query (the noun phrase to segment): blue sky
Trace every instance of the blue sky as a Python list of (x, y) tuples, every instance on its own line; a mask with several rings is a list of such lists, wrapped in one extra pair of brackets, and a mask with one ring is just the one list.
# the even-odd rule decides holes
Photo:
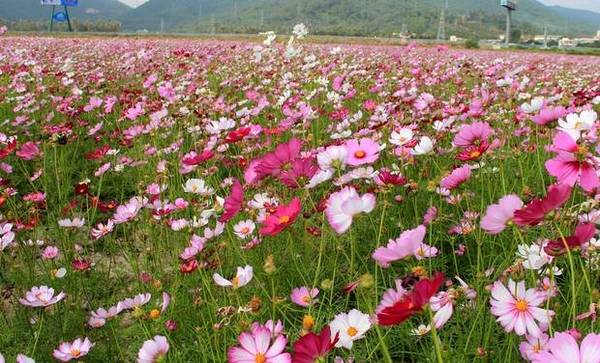
[[(575, 8), (590, 10), (595, 11), (600, 13), (600, 0), (537, 0), (543, 3), (549, 5), (558, 5)], [(131, 6), (138, 6), (147, 1), (148, 0), (119, 0), (122, 2), (127, 4)]]

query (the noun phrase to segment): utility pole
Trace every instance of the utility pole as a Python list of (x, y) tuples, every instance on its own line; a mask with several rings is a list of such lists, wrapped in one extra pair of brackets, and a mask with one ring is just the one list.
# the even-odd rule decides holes
[(548, 30), (547, 25), (544, 25), (544, 45), (543, 43), (544, 48), (547, 48), (548, 46)]
[(237, 19), (238, 17), (238, 7), (237, 0), (233, 0), (233, 17)]
[(442, 9), (441, 12), (439, 25), (438, 29), (437, 40), (441, 41), (446, 39), (446, 13), (448, 6), (448, 0), (445, 0), (445, 5)]
[(213, 14), (211, 14), (211, 34), (213, 34), (213, 36), (216, 32), (216, 22), (215, 15)]
[(506, 8), (507, 12), (506, 28), (505, 41), (505, 45), (509, 45), (511, 41), (512, 25), (512, 12), (516, 10), (517, 10), (517, 6), (515, 2), (507, 0), (501, 0), (500, 6), (501, 4), (501, 6)]
[(261, 9), (259, 15), (259, 29), (263, 30), (265, 22), (265, 18), (264, 9)]

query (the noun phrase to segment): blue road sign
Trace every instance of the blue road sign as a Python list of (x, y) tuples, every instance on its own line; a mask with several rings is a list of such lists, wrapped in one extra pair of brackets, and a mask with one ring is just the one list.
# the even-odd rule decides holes
[(67, 20), (67, 16), (65, 12), (55, 12), (53, 16), (54, 20), (58, 22), (63, 22)]

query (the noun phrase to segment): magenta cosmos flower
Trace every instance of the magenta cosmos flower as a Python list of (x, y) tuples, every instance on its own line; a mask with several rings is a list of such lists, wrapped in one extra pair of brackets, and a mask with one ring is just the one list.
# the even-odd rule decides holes
[(523, 205), (522, 199), (515, 195), (508, 195), (501, 198), (497, 204), (493, 204), (488, 207), (485, 215), (481, 220), (481, 228), (490, 234), (498, 234), (502, 232), (513, 218), (515, 211), (521, 209)]
[(287, 205), (279, 205), (274, 213), (267, 216), (263, 223), (263, 225), (260, 230), (261, 235), (274, 236), (278, 234), (293, 223), (301, 211), (301, 204), (300, 199), (296, 197)]
[(296, 304), (303, 307), (307, 307), (316, 302), (315, 298), (319, 295), (319, 289), (315, 288), (309, 289), (303, 286), (304, 287), (295, 288), (292, 290), (290, 298)]
[(243, 200), (244, 196), (243, 189), (238, 179), (234, 179), (230, 195), (225, 199), (223, 204), (224, 212), (219, 219), (219, 222), (226, 223), (238, 214), (242, 208)]
[(591, 333), (587, 335), (579, 345), (573, 336), (566, 332), (555, 333), (555, 336), (549, 340), (546, 348), (550, 351), (544, 351), (534, 355), (533, 359), (533, 363), (600, 363), (600, 334)]
[(491, 302), (492, 307), (491, 310), (492, 314), (498, 317), (497, 321), (503, 326), (506, 332), (514, 331), (519, 336), (525, 335), (526, 333), (534, 337), (539, 337), (542, 333), (542, 331), (536, 322), (537, 321), (544, 325), (548, 325), (554, 313), (552, 310), (547, 310), (537, 307), (545, 302), (548, 296), (546, 292), (539, 291), (533, 288), (526, 290), (524, 281), (516, 282), (509, 278), (508, 289), (499, 281), (495, 282), (491, 290), (492, 297)]
[(39, 287), (32, 287), (32, 289), (26, 293), (25, 298), (20, 298), (19, 301), (22, 305), (33, 307), (46, 307), (54, 304), (62, 300), (67, 295), (63, 292), (60, 292), (58, 295), (54, 296), (54, 289), (46, 286), (41, 286)]
[(487, 143), (488, 139), (491, 134), (493, 130), (488, 123), (484, 122), (473, 122), (475, 123), (464, 125), (462, 126), (459, 131), (456, 135), (453, 141), (454, 145), (461, 148), (465, 148), (473, 146), (478, 146), (483, 143)]
[(374, 195), (369, 193), (360, 196), (353, 187), (346, 187), (335, 193), (331, 194), (327, 202), (327, 206), (325, 212), (331, 226), (339, 235), (345, 232), (350, 228), (354, 216), (361, 213), (369, 213), (375, 208), (376, 200)]
[(58, 348), (53, 351), (53, 357), (62, 362), (66, 362), (70, 361), (74, 359), (77, 360), (84, 356), (88, 354), (89, 350), (94, 346), (88, 338), (84, 338), (86, 339), (78, 338), (72, 342), (64, 342), (60, 344)]
[(291, 354), (284, 352), (287, 344), (287, 339), (284, 335), (279, 335), (271, 342), (272, 332), (265, 327), (260, 326), (253, 330), (252, 333), (246, 332), (241, 333), (238, 339), (240, 346), (230, 348), (227, 355), (229, 363), (248, 363), (252, 362), (259, 363), (291, 363)]
[(557, 156), (545, 162), (545, 166), (549, 174), (557, 178), (558, 182), (566, 184), (572, 187), (578, 182), (585, 191), (589, 192), (600, 186), (600, 180), (597, 175), (591, 155), (585, 147), (577, 145), (576, 141), (569, 135), (563, 132), (559, 132), (553, 139), (553, 151), (558, 152)]
[(378, 159), (379, 155), (379, 144), (373, 140), (366, 138), (359, 140), (355, 140), (355, 139), (347, 141), (345, 145), (348, 152), (346, 162), (349, 165), (353, 166), (357, 166), (366, 164), (370, 164), (374, 162)]
[(169, 344), (166, 337), (157, 335), (151, 340), (145, 341), (138, 353), (137, 363), (155, 363), (161, 361), (166, 355), (169, 350)]
[(279, 144), (274, 151), (268, 153), (260, 158), (260, 163), (255, 167), (255, 171), (260, 179), (261, 178), (270, 175), (274, 177), (278, 177), (282, 171), (290, 168), (293, 161), (299, 157), (302, 145), (302, 141), (298, 139), (294, 138), (287, 142), (288, 143)]

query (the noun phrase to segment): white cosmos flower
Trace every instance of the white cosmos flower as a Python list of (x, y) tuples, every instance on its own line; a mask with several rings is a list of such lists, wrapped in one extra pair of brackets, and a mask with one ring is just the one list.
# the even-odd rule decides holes
[(184, 191), (188, 193), (196, 194), (205, 196), (210, 195), (215, 191), (207, 185), (203, 179), (189, 179), (184, 186)]
[(414, 148), (411, 152), (412, 155), (424, 155), (429, 153), (434, 150), (433, 149), (433, 142), (429, 137), (426, 136), (422, 137), (420, 141)]
[(426, 335), (431, 330), (431, 326), (429, 324), (427, 325), (422, 324), (418, 326), (418, 327), (411, 330), (411, 335), (420, 336)]
[(79, 218), (80, 217), (76, 217), (72, 219), (64, 219), (58, 220), (58, 223), (60, 227), (67, 228), (79, 228), (83, 227), (85, 223), (85, 219)]
[(311, 189), (324, 182), (331, 179), (333, 177), (334, 171), (333, 169), (328, 169), (326, 170), (322, 170), (316, 173), (305, 187), (307, 189)]
[(558, 129), (570, 135), (573, 139), (578, 140), (580, 137), (581, 132), (590, 130), (593, 126), (597, 119), (597, 113), (591, 110), (584, 110), (580, 114), (572, 113), (566, 116), (566, 120), (560, 119), (558, 121), (559, 126)]
[(352, 349), (353, 343), (356, 340), (362, 339), (371, 326), (371, 322), (369, 316), (356, 309), (354, 309), (349, 312), (336, 315), (333, 321), (329, 324), (331, 331), (331, 335), (334, 336), (339, 333), (339, 339), (335, 346), (338, 347), (343, 347), (347, 349)]
[(348, 152), (346, 147), (341, 145), (335, 145), (327, 148), (321, 152), (317, 156), (317, 161), (321, 170), (325, 170), (339, 168), (344, 168), (346, 161)]
[(544, 102), (544, 98), (542, 97), (536, 97), (529, 103), (525, 103), (521, 105), (521, 107), (522, 111), (528, 114), (534, 114), (538, 112), (542, 107)]
[(389, 141), (390, 143), (398, 146), (402, 146), (409, 142), (413, 139), (414, 134), (412, 130), (408, 128), (402, 128), (399, 132), (393, 131), (390, 136)]
[(238, 266), (236, 276), (229, 280), (225, 279), (222, 275), (216, 273), (213, 275), (213, 279), (217, 285), (224, 287), (232, 287), (235, 289), (242, 287), (249, 283), (253, 277), (253, 267), (248, 265), (243, 268)]
[(298, 39), (303, 39), (307, 34), (308, 36), (308, 30), (306, 26), (302, 23), (295, 25), (292, 32)]
[(535, 244), (529, 245), (522, 244), (518, 246), (517, 256), (523, 259), (523, 267), (527, 269), (534, 270), (539, 270), (544, 266), (551, 261), (551, 257), (546, 254), (542, 246)]
[(255, 223), (251, 220), (247, 220), (245, 221), (241, 221), (236, 224), (233, 228), (235, 233), (239, 238), (244, 239), (245, 239), (252, 234), (255, 229)]

